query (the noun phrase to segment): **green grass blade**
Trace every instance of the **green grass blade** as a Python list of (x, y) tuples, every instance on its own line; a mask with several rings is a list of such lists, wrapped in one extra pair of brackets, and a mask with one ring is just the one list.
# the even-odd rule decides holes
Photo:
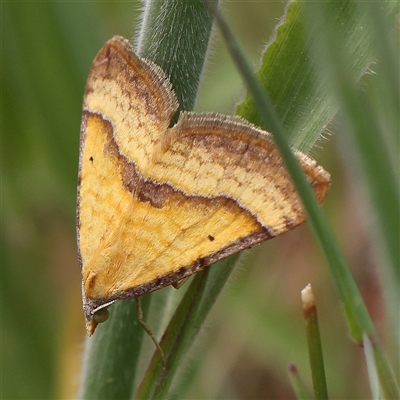
[[(137, 46), (139, 54), (159, 64), (170, 78), (182, 108), (190, 110), (193, 106), (208, 44), (208, 40), (211, 32), (212, 21), (209, 15), (205, 10), (201, 0), (190, 2), (175, 0), (170, 0), (162, 2), (148, 2), (144, 8), (142, 25)], [(107, 322), (108, 327), (104, 334), (96, 333), (91, 339), (91, 345), (86, 347), (85, 352), (83, 373), (80, 390), (81, 398), (102, 398), (102, 392), (109, 398), (130, 398), (133, 387), (133, 377), (140, 373), (136, 371), (138, 353), (129, 352), (133, 342), (137, 345), (136, 352), (140, 348), (138, 340), (143, 335), (137, 331), (142, 328), (137, 324), (132, 324), (132, 317), (129, 322), (133, 325), (132, 329), (120, 329), (120, 323), (123, 327), (127, 315), (131, 317), (132, 305), (130, 301), (122, 301), (110, 308), (110, 313), (115, 315), (112, 321)], [(100, 349), (115, 349), (118, 343), (118, 352), (109, 352), (106, 364), (103, 353)], [(105, 385), (111, 377), (118, 380), (118, 384), (114, 383), (108, 386), (109, 390), (105, 392)], [(147, 295), (144, 300), (151, 303), (151, 295)], [(121, 354), (129, 354), (129, 356), (121, 358)], [(104, 328), (100, 325), (98, 329)]]
[[(117, 303), (112, 308), (109, 319), (106, 324), (99, 325), (94, 336), (86, 339), (82, 375), (82, 382), (78, 399), (108, 399), (113, 398), (128, 399), (132, 397), (133, 384), (144, 332), (142, 325), (137, 321), (136, 308), (132, 299)], [(143, 306), (145, 312), (147, 307)]]
[(309, 355), (310, 363), (312, 374), (315, 398), (319, 400), (322, 399), (328, 399), (328, 395), (323, 356), (318, 319), (317, 311), (313, 292), (310, 284), (301, 292), (302, 300), (303, 314), (306, 321), (306, 332)]
[[(212, 26), (212, 21), (204, 6), (202, 1), (198, 0), (188, 2), (183, 0), (166, 0), (164, 1), (147, 1), (143, 15), (145, 20), (141, 27), (137, 40), (137, 50), (139, 54), (161, 66), (171, 82), (178, 99), (180, 106), (179, 110), (193, 110), (201, 73), (203, 68)], [(219, 0), (213, 0), (217, 5)]]
[(180, 303), (164, 334), (160, 343), (163, 349), (167, 361), (167, 365), (164, 372), (159, 352), (155, 352), (143, 381), (135, 398), (159, 398), (160, 394), (165, 398), (175, 373), (179, 365), (182, 361), (183, 339), (183, 332), (185, 328), (192, 329), (190, 319), (194, 316), (196, 306), (200, 301), (203, 294), (203, 290), (207, 280), (208, 270), (196, 274), (184, 297)]
[[(154, 398), (161, 399), (165, 399), (169, 397), (170, 389), (176, 374), (183, 373), (182, 366), (187, 362), (187, 358), (194, 341), (205, 321), (207, 316), (229, 277), (239, 256), (240, 255), (236, 254), (228, 258), (217, 263), (211, 268), (196, 275), (193, 281), (196, 285), (194, 289), (189, 289), (178, 308), (176, 313), (165, 333), (163, 340), (170, 342), (168, 365), (167, 371), (158, 383), (158, 387), (154, 394)], [(186, 376), (184, 380), (181, 380), (179, 394), (183, 397), (183, 390), (194, 377)], [(179, 332), (175, 332), (174, 326), (179, 326)]]

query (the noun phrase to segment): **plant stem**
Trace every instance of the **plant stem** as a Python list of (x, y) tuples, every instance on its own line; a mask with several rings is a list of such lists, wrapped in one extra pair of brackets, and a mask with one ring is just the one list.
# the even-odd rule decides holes
[[(169, 78), (176, 94), (180, 105), (179, 110), (192, 110), (193, 108), (209, 42), (212, 26), (212, 19), (205, 8), (202, 0), (187, 1), (183, 0), (170, 0), (156, 1), (145, 2), (144, 11), (144, 17), (137, 41), (137, 52), (142, 56), (152, 61), (161, 67)], [(214, 4), (218, 4), (218, 0), (213, 0)]]
[(317, 311), (311, 285), (307, 285), (305, 289), (302, 290), (301, 294), (302, 298), (303, 312), (306, 322), (306, 329), (308, 349), (313, 381), (314, 392), (316, 400), (324, 400), (328, 399), (328, 394), (327, 389), (323, 356), (320, 334), (318, 320)]
[[(167, 0), (163, 1), (147, 1), (144, 8), (143, 18), (137, 45), (138, 53), (161, 66), (169, 77), (180, 103), (180, 109), (191, 110), (193, 107), (211, 33), (212, 19), (205, 9), (202, 0), (197, 0), (188, 2), (183, 0)], [(134, 390), (133, 385), (134, 378), (141, 374), (136, 369), (137, 363), (140, 353), (143, 328), (137, 321), (135, 306), (132, 302), (124, 300), (117, 303), (110, 308), (111, 319), (98, 327), (95, 335), (86, 341), (83, 370), (79, 392), (79, 398), (86, 399), (116, 398), (120, 399), (131, 398)], [(151, 295), (145, 295), (143, 299), (143, 309), (145, 316), (151, 299)]]

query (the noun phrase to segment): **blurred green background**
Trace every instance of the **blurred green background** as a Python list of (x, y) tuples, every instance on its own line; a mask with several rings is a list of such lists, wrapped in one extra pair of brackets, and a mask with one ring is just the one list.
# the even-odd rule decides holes
[[(115, 34), (133, 38), (138, 27), (141, 2), (2, 2), (2, 27), (2, 114), (1, 118), (2, 150), (2, 215), (1, 281), (2, 287), (1, 397), (5, 399), (33, 399), (74, 398), (79, 372), (85, 334), (80, 295), (80, 277), (75, 238), (75, 208), (82, 95), (88, 70), (95, 55), (105, 41)], [(306, 225), (294, 231), (248, 251), (212, 313), (209, 325), (198, 340), (207, 352), (191, 393), (192, 397), (211, 398), (230, 393), (232, 398), (294, 398), (286, 373), (286, 365), (292, 361), (298, 365), (309, 387), (309, 370), (299, 291), (311, 281), (317, 298), (329, 388), (332, 398), (369, 398), (369, 391), (362, 351), (349, 341), (339, 304), (322, 257)], [(332, 174), (333, 186), (324, 207), (338, 237), (392, 361), (398, 362), (394, 339), (382, 295), (382, 280), (379, 264), (383, 262), (370, 234), (374, 221), (368, 218), (369, 209), (345, 139), (334, 133), (340, 124), (334, 121), (329, 128), (328, 141), (319, 141), (311, 153)], [(284, 11), (284, 2), (228, 2), (224, 7), (226, 16), (255, 69), (262, 50), (273, 35), (274, 28)], [(241, 80), (217, 35), (212, 44), (197, 103), (196, 110), (232, 113), (243, 92)]]

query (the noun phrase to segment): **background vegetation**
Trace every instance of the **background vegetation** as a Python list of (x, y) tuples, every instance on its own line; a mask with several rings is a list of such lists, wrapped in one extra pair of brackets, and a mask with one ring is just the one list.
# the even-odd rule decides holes
[[(114, 3), (2, 2), (2, 261), (2, 359), (1, 398), (73, 398), (80, 371), (84, 337), (84, 326), (80, 296), (80, 276), (75, 243), (75, 203), (82, 93), (91, 61), (104, 42), (114, 34), (133, 37), (138, 23), (139, 2)], [(247, 251), (213, 310), (207, 325), (200, 336), (187, 371), (194, 367), (196, 378), (187, 396), (194, 398), (292, 398), (293, 393), (285, 370), (290, 360), (296, 363), (309, 387), (308, 358), (301, 310), (300, 291), (308, 282), (312, 282), (317, 300), (329, 390), (332, 398), (365, 398), (370, 396), (363, 352), (349, 340), (342, 313), (323, 259), (307, 227), (303, 227)], [(328, 128), (325, 135), (329, 140), (319, 141), (310, 153), (332, 174), (333, 185), (324, 207), (372, 316), (392, 365), (398, 372), (398, 282), (389, 282), (385, 259), (376, 225), (376, 209), (368, 202), (365, 187), (360, 179), (360, 168), (340, 116)], [(266, 42), (272, 38), (275, 25), (284, 12), (284, 4), (272, 2), (233, 2), (225, 5), (225, 14), (244, 48), (247, 57), (256, 65)], [(233, 113), (242, 92), (241, 81), (218, 35), (214, 39), (195, 110)], [(365, 92), (371, 88), (365, 80)]]

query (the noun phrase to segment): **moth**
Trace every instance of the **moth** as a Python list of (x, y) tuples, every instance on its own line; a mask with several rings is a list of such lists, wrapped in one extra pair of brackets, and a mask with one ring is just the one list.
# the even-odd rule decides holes
[[(83, 307), (88, 335), (92, 335), (98, 323), (106, 318), (106, 309), (115, 301), (139, 296), (175, 283), (232, 254), (295, 228), (306, 219), (303, 207), (270, 134), (238, 117), (209, 113), (180, 112), (178, 121), (171, 127), (171, 121), (178, 108), (178, 103), (171, 85), (162, 69), (153, 63), (136, 55), (127, 40), (116, 36), (107, 42), (94, 59), (85, 89), (81, 129), (77, 211), (77, 234), (79, 258), (83, 277), (82, 284)], [(293, 150), (319, 202), (324, 200), (330, 184), (330, 175), (312, 159), (299, 151)]]

